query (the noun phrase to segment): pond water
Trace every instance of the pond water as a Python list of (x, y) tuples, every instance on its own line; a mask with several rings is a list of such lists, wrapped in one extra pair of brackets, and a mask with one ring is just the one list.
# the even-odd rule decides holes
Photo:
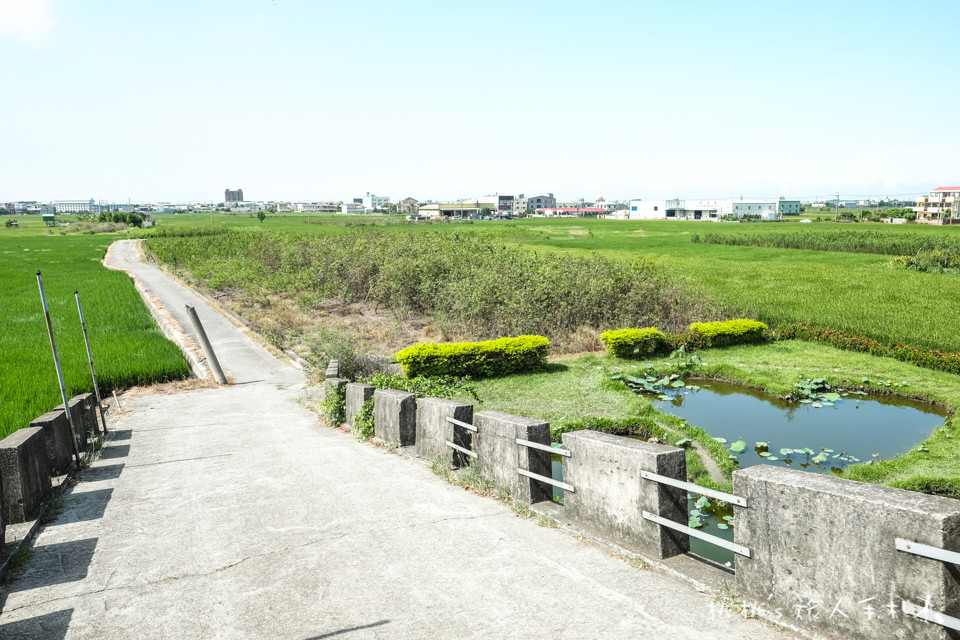
[[(743, 451), (730, 453), (737, 457), (740, 469), (760, 464), (774, 464), (820, 473), (842, 473), (847, 465), (893, 458), (910, 450), (944, 423), (945, 412), (925, 403), (887, 396), (844, 394), (831, 405), (788, 403), (773, 396), (728, 383), (710, 380), (688, 380), (700, 388), (695, 390), (682, 388), (651, 394), (645, 394), (659, 411), (677, 416), (725, 441), (727, 448), (740, 439), (746, 443)], [(694, 494), (688, 501), (691, 524), (699, 523), (698, 528), (727, 540), (733, 540), (733, 506), (710, 500), (701, 500)], [(706, 558), (733, 566), (735, 557), (733, 553), (704, 541), (690, 537), (691, 551)], [(555, 479), (563, 479), (559, 456), (554, 456), (553, 475)], [(555, 501), (563, 501), (562, 490), (554, 488)]]
[(841, 472), (848, 464), (893, 458), (910, 450), (944, 423), (945, 413), (928, 404), (889, 396), (844, 395), (831, 406), (785, 402), (776, 397), (727, 383), (709, 380), (690, 380), (700, 386), (699, 390), (674, 389), (668, 392), (669, 400), (652, 400), (658, 410), (683, 418), (692, 425), (703, 428), (716, 438), (724, 438), (728, 447), (739, 439), (746, 442), (745, 450), (736, 454), (741, 469), (763, 463), (790, 466), (816, 472)]

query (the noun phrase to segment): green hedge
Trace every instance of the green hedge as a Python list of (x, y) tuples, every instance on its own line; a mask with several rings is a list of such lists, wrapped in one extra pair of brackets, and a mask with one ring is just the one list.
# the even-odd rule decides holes
[(529, 335), (481, 342), (442, 343), (422, 343), (400, 350), (395, 356), (407, 376), (470, 376), (474, 378), (490, 377), (544, 369), (550, 342), (546, 337)]
[(635, 328), (606, 331), (600, 337), (610, 355), (621, 358), (629, 358), (633, 357), (644, 358), (655, 355), (662, 350), (667, 343), (667, 336), (654, 327), (639, 329)]
[(745, 319), (737, 319), (733, 320), (690, 324), (690, 331), (699, 334), (705, 338), (709, 347), (723, 347), (742, 344), (753, 344), (763, 342), (767, 339), (768, 326), (763, 323), (755, 320)]

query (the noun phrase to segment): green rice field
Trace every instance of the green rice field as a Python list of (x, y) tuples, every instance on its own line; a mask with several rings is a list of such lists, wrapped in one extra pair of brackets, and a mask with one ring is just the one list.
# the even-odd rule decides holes
[(74, 293), (80, 293), (101, 391), (188, 377), (190, 369), (179, 349), (162, 335), (127, 274), (106, 269), (100, 262), (108, 246), (117, 238), (113, 235), (47, 236), (36, 220), (25, 225), (21, 216), (21, 229), (0, 228), (0, 297), (2, 308), (0, 337), (0, 438), (8, 435), (61, 403), (61, 398), (39, 294), (36, 271), (41, 270), (69, 397), (93, 390)]

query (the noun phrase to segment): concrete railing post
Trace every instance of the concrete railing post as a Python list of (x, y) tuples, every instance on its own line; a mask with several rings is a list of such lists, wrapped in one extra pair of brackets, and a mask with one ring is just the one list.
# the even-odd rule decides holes
[(683, 449), (589, 430), (565, 433), (561, 436), (563, 446), (571, 455), (563, 458), (563, 480), (575, 487), (575, 492), (564, 493), (564, 512), (567, 517), (587, 529), (636, 551), (653, 555), (659, 558), (667, 558), (687, 552), (690, 548), (688, 536), (643, 518), (642, 513), (646, 511), (681, 524), (688, 524), (686, 491), (641, 478), (641, 471), (647, 471), (686, 482), (685, 453)]
[(398, 446), (408, 446), (416, 443), (416, 415), (417, 407), (415, 394), (391, 389), (378, 389), (374, 391), (375, 413), (375, 436), (387, 444)]
[(448, 422), (446, 418), (451, 418), (467, 424), (473, 424), (473, 405), (458, 402), (451, 400), (435, 398), (422, 398), (417, 401), (416, 426), (416, 453), (418, 457), (429, 460), (439, 457), (456, 467), (465, 466), (467, 455), (448, 446), (447, 441), (467, 449), (471, 449), (472, 433), (468, 430)]
[(208, 361), (213, 375), (218, 384), (227, 384), (227, 381), (222, 370), (219, 362), (209, 341), (194, 307), (190, 305), (185, 305), (188, 314), (196, 332), (199, 341)]
[(960, 582), (956, 566), (896, 550), (897, 537), (947, 550), (960, 551), (960, 501), (952, 499), (768, 465), (761, 465), (734, 472), (734, 493), (747, 499), (748, 508), (737, 511), (734, 527), (735, 541), (752, 549), (751, 558), (737, 557), (736, 589), (739, 596), (762, 603), (769, 611), (781, 610), (789, 621), (826, 635), (853, 639), (898, 638), (929, 640), (951, 637), (939, 624), (909, 616), (902, 611), (903, 600), (954, 617), (960, 617)]
[(346, 423), (348, 427), (353, 428), (354, 418), (365, 402), (373, 398), (374, 392), (374, 387), (363, 383), (354, 382), (346, 384), (345, 401), (345, 411)]
[(549, 478), (552, 472), (552, 462), (550, 453), (518, 444), (517, 438), (541, 444), (550, 445), (550, 423), (540, 420), (516, 416), (497, 411), (482, 411), (474, 415), (474, 425), (478, 429), (473, 450), (479, 455), (475, 463), (481, 475), (495, 486), (509, 490), (515, 499), (529, 504), (552, 499), (552, 486), (520, 474), (518, 468)]

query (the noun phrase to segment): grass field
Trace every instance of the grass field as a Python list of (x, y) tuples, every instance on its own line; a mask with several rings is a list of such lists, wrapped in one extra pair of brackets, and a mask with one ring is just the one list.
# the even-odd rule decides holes
[[(951, 275), (923, 273), (891, 268), (889, 256), (834, 252), (697, 244), (690, 241), (691, 233), (757, 234), (812, 231), (845, 234), (874, 230), (892, 234), (925, 235), (960, 239), (960, 226), (936, 227), (925, 225), (836, 224), (824, 223), (729, 224), (708, 222), (622, 221), (588, 219), (529, 219), (512, 222), (489, 221), (472, 224), (406, 223), (379, 217), (292, 214), (269, 218), (262, 224), (246, 214), (218, 214), (212, 226), (249, 227), (306, 233), (333, 233), (350, 227), (332, 225), (378, 224), (388, 232), (419, 232), (438, 229), (489, 234), (504, 242), (519, 242), (532, 249), (583, 254), (598, 253), (625, 261), (648, 260), (660, 265), (691, 288), (741, 314), (752, 316), (773, 325), (780, 323), (808, 323), (860, 333), (885, 342), (898, 342), (953, 352), (960, 351), (960, 306), (951, 302), (960, 299), (960, 278)], [(157, 216), (161, 228), (211, 226), (209, 216), (197, 215)]]
[(102, 391), (189, 376), (188, 365), (177, 347), (162, 335), (127, 274), (105, 269), (100, 262), (109, 244), (117, 238), (109, 235), (47, 236), (41, 224), (20, 217), (21, 229), (0, 228), (0, 296), (4, 318), (0, 326), (0, 438), (28, 425), (29, 421), (61, 403), (61, 399), (35, 274), (38, 269), (42, 272), (59, 353), (69, 396), (93, 390), (74, 293), (79, 290)]

